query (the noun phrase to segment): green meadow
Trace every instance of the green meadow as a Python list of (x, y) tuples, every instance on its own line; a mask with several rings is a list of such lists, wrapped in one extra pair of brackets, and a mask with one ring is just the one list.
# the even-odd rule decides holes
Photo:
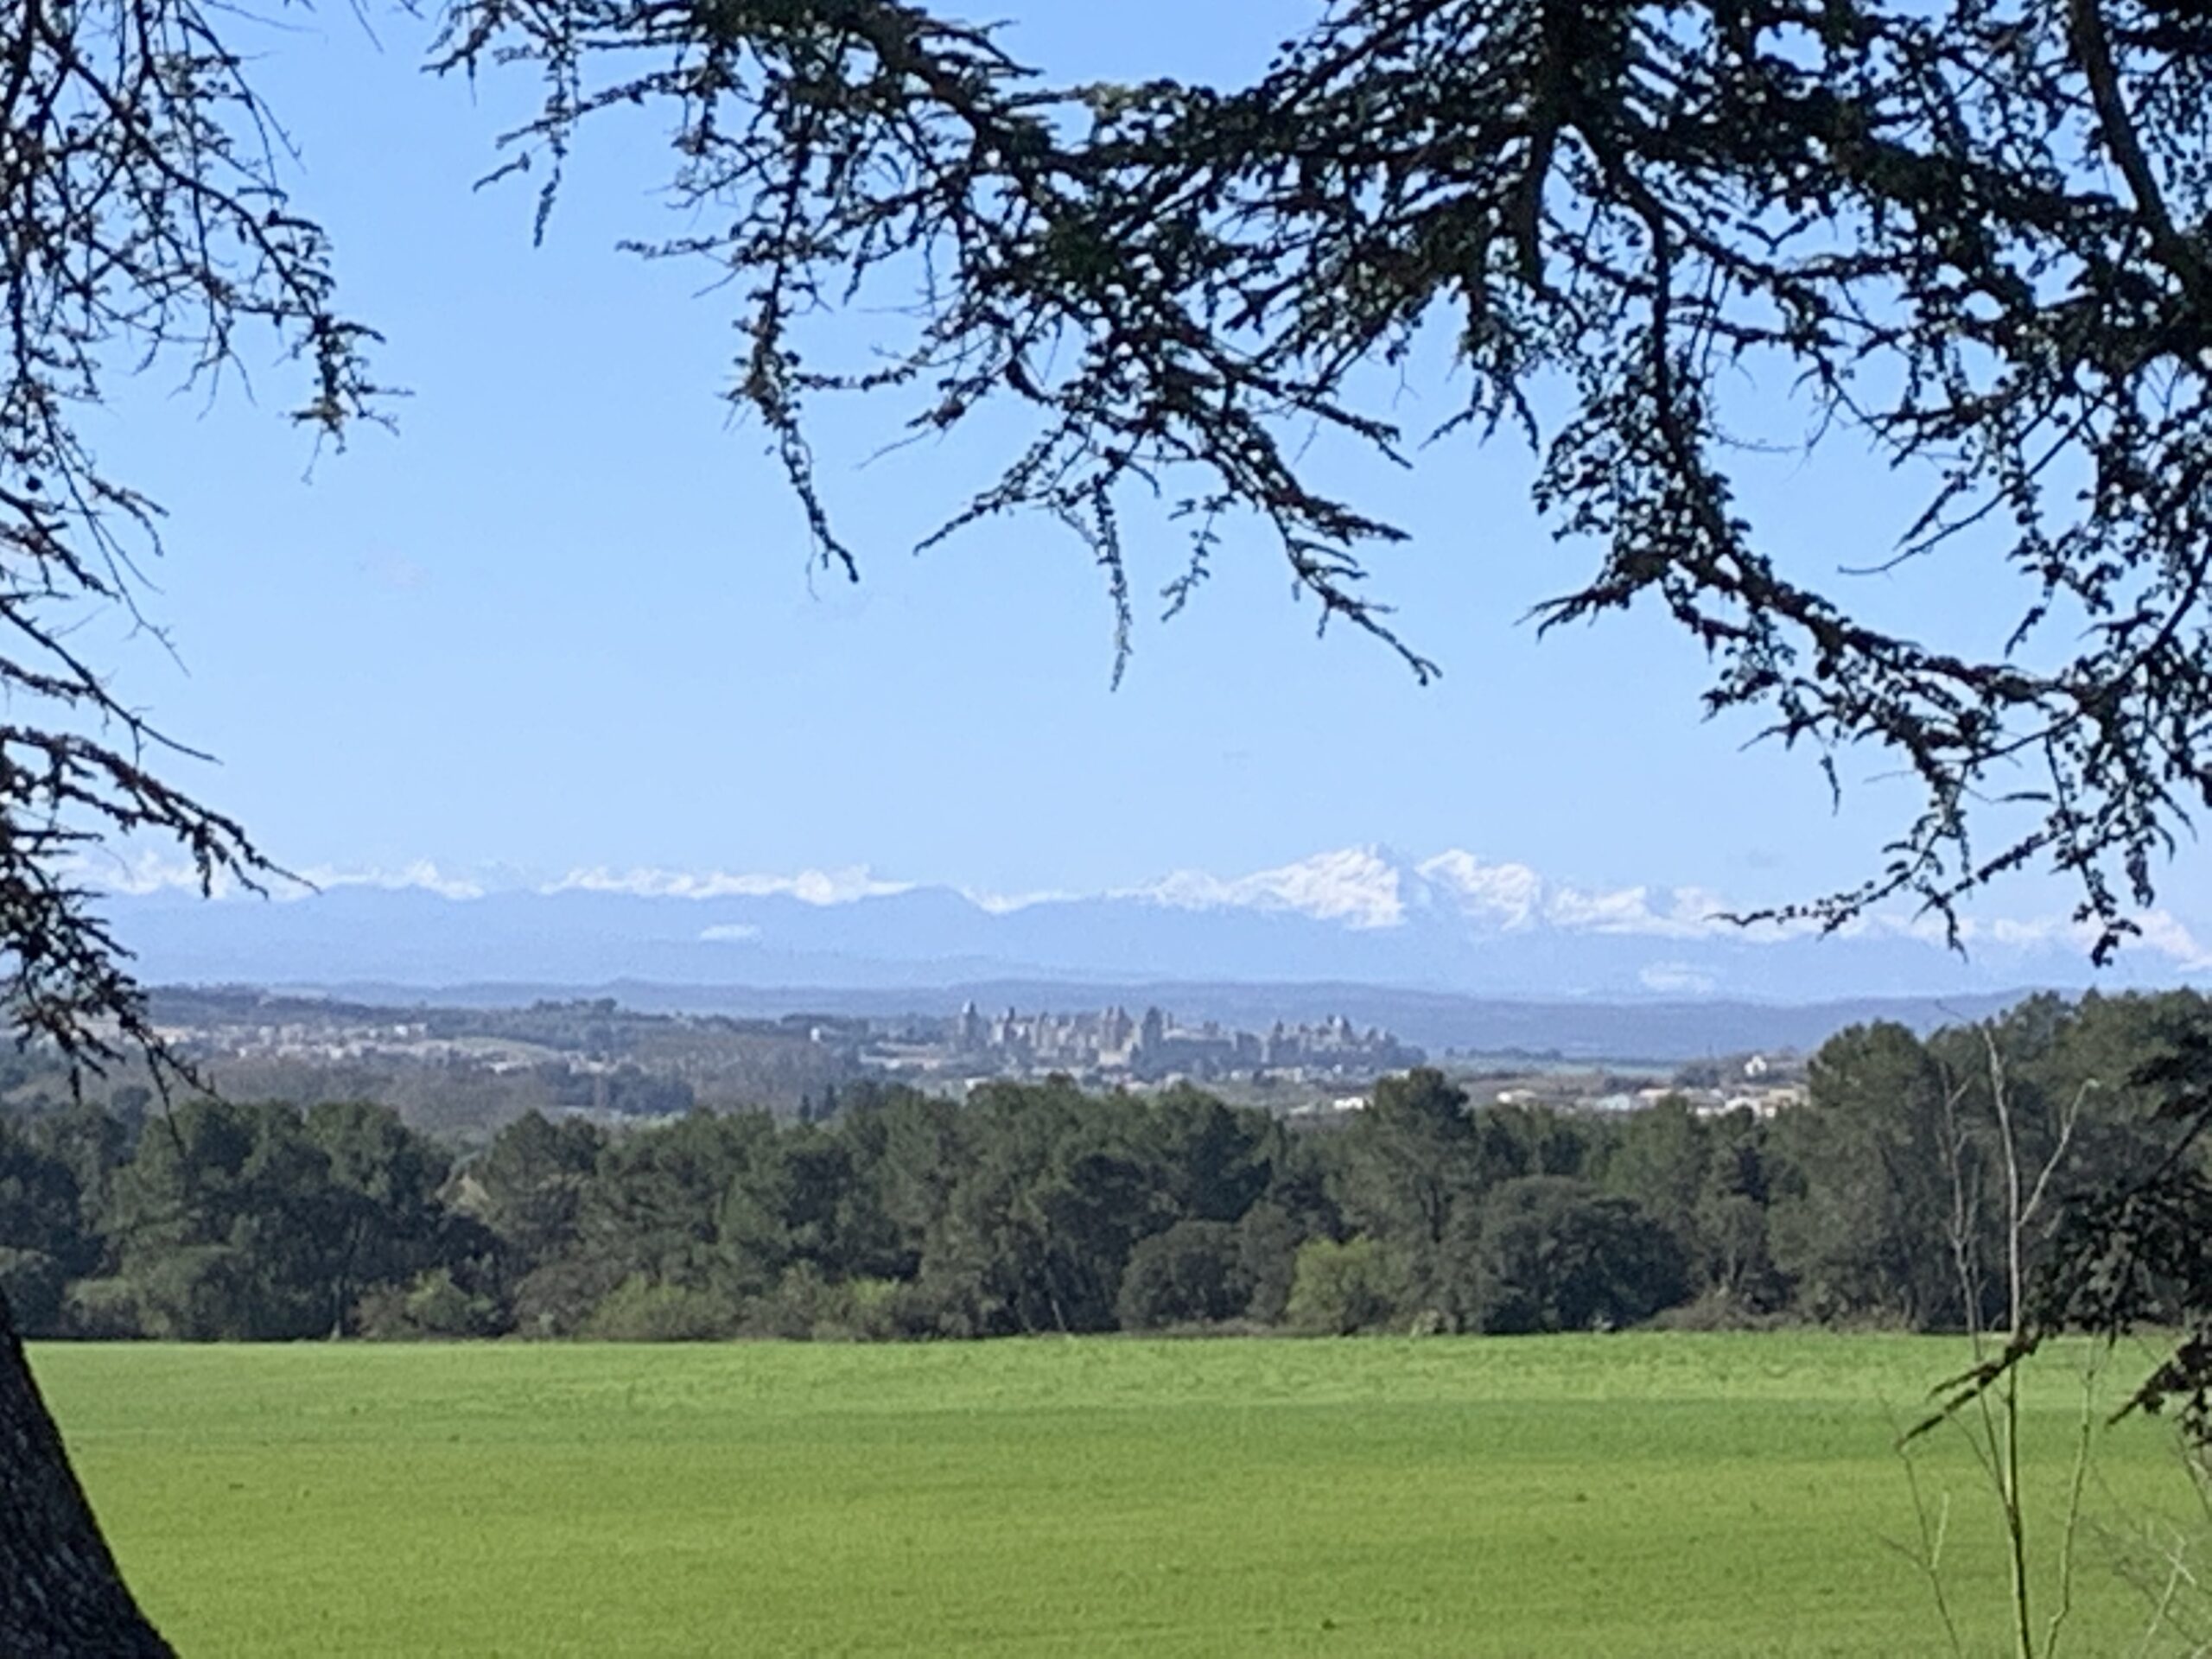
[[(1957, 1342), (1881, 1336), (1638, 1334), (1548, 1338), (1157, 1341), (1109, 1338), (925, 1345), (40, 1346), (33, 1361), (129, 1577), (186, 1656), (505, 1654), (1643, 1655), (1894, 1655), (1950, 1651), (1925, 1577), (1902, 1550), (1919, 1525), (1894, 1433), (1962, 1355)], [(2136, 1538), (2192, 1505), (2166, 1433), (2135, 1420), (2099, 1433), (2078, 1540), (2073, 1652), (2137, 1652), (2146, 1619)], [(1944, 1521), (1943, 1574), (1967, 1651), (2005, 1650), (1999, 1529), (1969, 1447), (1948, 1430), (1923, 1444), (1914, 1466), (1927, 1514)], [(2040, 1361), (2028, 1392), (2027, 1465), (2044, 1544), (2053, 1546), (2082, 1406), (2078, 1352)], [(2106, 1400), (2145, 1357), (2112, 1361)]]

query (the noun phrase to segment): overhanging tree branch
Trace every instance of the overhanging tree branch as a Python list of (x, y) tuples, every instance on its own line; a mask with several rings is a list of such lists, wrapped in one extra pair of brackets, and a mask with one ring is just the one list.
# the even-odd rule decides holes
[[(1596, 572), (1537, 613), (1546, 627), (1649, 604), (1675, 620), (1713, 660), (1707, 713), (1746, 710), (1830, 770), (1856, 750), (1901, 757), (1923, 797), (1872, 875), (1827, 897), (1762, 915), (1835, 927), (1900, 897), (1947, 920), (1979, 888), (2036, 862), (2071, 877), (2094, 955), (2107, 957), (2155, 898), (2155, 869), (2212, 794), (2212, 658), (2202, 594), (2212, 527), (2212, 321), (2204, 304), (2208, 43), (2140, 0), (2028, 4), (1663, 6), (1541, 0), (1341, 0), (1244, 86), (1054, 83), (1013, 59), (998, 35), (893, 0), (454, 0), (435, 63), (474, 73), (509, 64), (545, 78), (543, 110), (511, 137), (511, 166), (560, 159), (600, 112), (644, 105), (670, 119), (678, 205), (718, 226), (637, 247), (716, 265), (739, 296), (747, 349), (732, 395), (769, 428), (826, 563), (853, 572), (805, 435), (817, 404), (850, 392), (902, 409), (906, 435), (934, 437), (994, 409), (1029, 423), (995, 481), (954, 510), (932, 541), (983, 519), (1034, 509), (1077, 533), (1107, 571), (1122, 656), (1131, 620), (1125, 509), (1155, 500), (1193, 527), (1191, 563), (1162, 597), (1179, 609), (1240, 513), (1262, 527), (1322, 615), (1377, 634), (1424, 677), (1434, 671), (1368, 589), (1369, 556), (1403, 531), (1325, 486), (1318, 432), (1401, 461), (1412, 448), (1370, 372), (1412, 362), (1447, 322), (1465, 404), (1435, 437), (1514, 424), (1535, 448), (1535, 501), (1565, 542), (1595, 550)], [(2017, 576), (2004, 651), (1980, 657), (1874, 623), (1745, 510), (1728, 388), (1745, 377), (1796, 388), (1824, 438), (1856, 432), (1922, 493), (1901, 546), (1923, 558), (1974, 537)], [(864, 302), (884, 323), (861, 366), (840, 367), (828, 319)], [(2098, 182), (2108, 158), (2129, 188), (2117, 198)]]

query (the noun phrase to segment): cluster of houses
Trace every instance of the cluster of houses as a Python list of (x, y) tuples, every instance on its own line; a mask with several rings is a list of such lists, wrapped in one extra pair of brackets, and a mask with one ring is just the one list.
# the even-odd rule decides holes
[(1541, 1084), (1522, 1084), (1497, 1090), (1491, 1097), (1498, 1105), (1537, 1104), (1621, 1113), (1645, 1109), (1671, 1099), (1681, 1101), (1700, 1117), (1717, 1117), (1742, 1111), (1764, 1120), (1805, 1100), (1801, 1064), (1793, 1058), (1774, 1059), (1756, 1052), (1723, 1067), (1705, 1068), (1712, 1078), (1622, 1087), (1620, 1078), (1563, 1079)]

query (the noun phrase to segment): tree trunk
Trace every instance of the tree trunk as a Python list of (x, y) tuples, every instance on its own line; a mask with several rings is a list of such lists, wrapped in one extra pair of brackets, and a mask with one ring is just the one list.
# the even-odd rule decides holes
[(124, 1584), (70, 1465), (60, 1438), (31, 1375), (3, 1294), (0, 1295), (0, 1652), (16, 1659), (45, 1659), (48, 1656), (150, 1659), (173, 1651), (148, 1622)]

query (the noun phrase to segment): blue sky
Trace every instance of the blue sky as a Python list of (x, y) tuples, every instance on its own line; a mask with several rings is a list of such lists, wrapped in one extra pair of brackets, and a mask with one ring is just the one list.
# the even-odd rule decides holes
[[(1359, 473), (1415, 539), (1376, 558), (1376, 585), (1446, 675), (1425, 690), (1385, 651), (1347, 632), (1318, 641), (1275, 557), (1255, 536), (1233, 537), (1198, 604), (1166, 626), (1145, 611), (1128, 677), (1111, 690), (1111, 614), (1081, 550), (1050, 524), (997, 525), (917, 559), (905, 550), (991, 456), (969, 439), (862, 467), (894, 416), (855, 407), (823, 427), (827, 481), (866, 568), (858, 588), (808, 569), (802, 526), (757, 431), (730, 422), (719, 398), (735, 340), (701, 271), (645, 267), (612, 249), (618, 237), (663, 230), (664, 153), (647, 127), (588, 141), (545, 248), (530, 247), (531, 186), (473, 192), (527, 86), (469, 89), (420, 75), (412, 24), (385, 18), (381, 52), (335, 7), (264, 34), (262, 81), (304, 153), (298, 198), (334, 232), (353, 311), (386, 332), (384, 377), (409, 389), (396, 437), (371, 430), (320, 459), (276, 416), (290, 388), (272, 364), (247, 398), (137, 391), (99, 433), (105, 452), (169, 509), (168, 548), (147, 608), (171, 629), (181, 663), (140, 640), (124, 652), (126, 693), (223, 764), (194, 779), (296, 868), (396, 870), (424, 860), (486, 881), (544, 882), (580, 867), (775, 871), (867, 865), (888, 876), (1007, 891), (1096, 891), (1192, 867), (1231, 875), (1355, 842), (1470, 849), (1575, 882), (1700, 887), (1748, 903), (1812, 893), (1862, 874), (1906, 797), (1863, 781), (1839, 815), (1806, 760), (1745, 745), (1749, 724), (1700, 722), (1700, 658), (1661, 618), (1643, 614), (1539, 643), (1522, 615), (1586, 568), (1588, 553), (1554, 546), (1525, 506), (1526, 456), (1462, 443), (1432, 451), (1411, 479)], [(1274, 0), (1198, 7), (1131, 0), (1112, 8), (1015, 5), (1017, 46), (1062, 74), (1239, 73), (1309, 9)], [(1776, 473), (1766, 498), (1812, 570), (1881, 553), (1885, 475), (1850, 462)], [(1963, 563), (1867, 584), (1866, 601), (1895, 614), (1975, 618), (1976, 570)], [(1990, 901), (2006, 914), (2063, 908), (2066, 890), (2036, 878)], [(1140, 554), (1140, 599), (1171, 575), (1179, 550), (1164, 539)], [(2205, 866), (2194, 853), (2168, 885), (2181, 909)]]

